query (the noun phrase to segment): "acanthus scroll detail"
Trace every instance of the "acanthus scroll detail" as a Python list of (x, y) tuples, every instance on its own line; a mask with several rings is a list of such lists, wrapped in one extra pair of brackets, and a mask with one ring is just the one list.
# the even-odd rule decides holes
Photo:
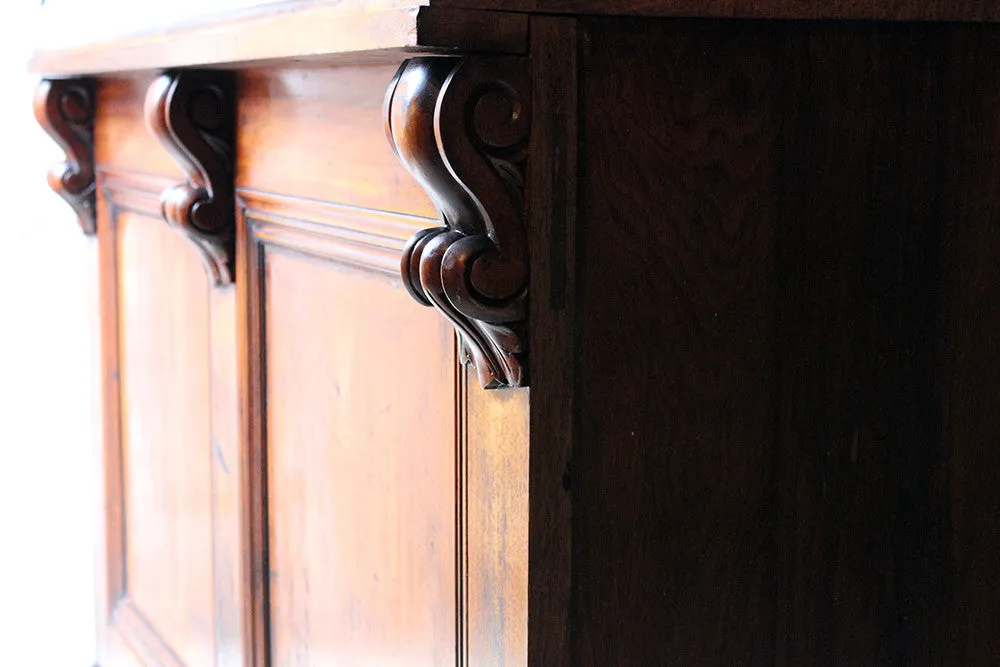
[(456, 326), (466, 357), (476, 365), (481, 383), (487, 388), (526, 386), (527, 378), (528, 261), (524, 203), (524, 176), (529, 146), (531, 91), (528, 60), (516, 57), (425, 57), (404, 61), (388, 89), (384, 111), (387, 137), (398, 158), (429, 195), (441, 215), (443, 226), (418, 232), (405, 247), (400, 267), (405, 287), (418, 302), (436, 308)]
[(148, 127), (185, 173), (185, 182), (165, 190), (161, 195), (162, 213), (166, 222), (183, 233), (197, 248), (214, 285), (226, 285), (232, 283), (235, 240), (234, 155), (235, 123), (235, 80), (232, 72), (200, 70), (180, 70), (162, 74), (150, 85), (145, 102), (145, 114)]
[(47, 179), (51, 188), (68, 202), (77, 214), (79, 224), (84, 234), (91, 235), (96, 234), (96, 190), (93, 152), (95, 97), (94, 82), (88, 79), (54, 79), (41, 81), (36, 91), (34, 103), (34, 112), (38, 123), (65, 151), (66, 159), (52, 167)]

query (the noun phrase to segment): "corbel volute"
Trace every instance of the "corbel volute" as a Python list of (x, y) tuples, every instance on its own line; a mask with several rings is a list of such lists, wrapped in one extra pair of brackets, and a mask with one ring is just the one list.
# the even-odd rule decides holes
[(185, 182), (167, 189), (161, 195), (162, 214), (167, 223), (182, 232), (197, 248), (212, 282), (220, 286), (232, 283), (235, 241), (234, 174), (235, 102), (235, 80), (232, 72), (200, 70), (178, 70), (161, 74), (151, 85), (145, 98), (145, 119), (148, 127), (185, 173)]
[(401, 263), (402, 282), (419, 303), (436, 308), (456, 326), (463, 349), (463, 358), (474, 363), (485, 388), (527, 386), (528, 261), (524, 203), (524, 179), (530, 126), (531, 86), (528, 60), (516, 57), (419, 57), (404, 62), (389, 86), (383, 111), (388, 140), (400, 161), (426, 191), (440, 213), (443, 225), (416, 233), (405, 247)]
[(66, 160), (53, 166), (48, 175), (49, 186), (70, 204), (78, 216), (79, 224), (84, 234), (91, 235), (96, 233), (96, 215), (95, 208), (96, 194), (93, 152), (95, 93), (93, 82), (87, 79), (41, 80), (37, 88), (33, 106), (37, 122), (65, 151)]

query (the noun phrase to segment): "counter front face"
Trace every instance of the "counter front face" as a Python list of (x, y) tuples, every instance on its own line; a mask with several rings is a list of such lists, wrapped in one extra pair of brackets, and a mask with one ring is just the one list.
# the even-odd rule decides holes
[[(93, 100), (90, 153), (68, 159), (91, 168), (96, 186), (96, 242), (101, 268), (105, 423), (101, 657), (102, 665), (459, 664), (526, 660), (527, 548), (527, 390), (483, 393), (475, 373), (462, 366), (453, 325), (431, 308), (419, 307), (403, 287), (399, 266), (405, 243), (418, 231), (440, 225), (436, 208), (391, 152), (383, 127), (383, 99), (399, 63), (382, 56), (341, 66), (277, 66), (224, 75), (197, 69), (163, 77), (154, 72), (86, 81)], [(66, 88), (40, 89), (39, 99), (60, 101)]]

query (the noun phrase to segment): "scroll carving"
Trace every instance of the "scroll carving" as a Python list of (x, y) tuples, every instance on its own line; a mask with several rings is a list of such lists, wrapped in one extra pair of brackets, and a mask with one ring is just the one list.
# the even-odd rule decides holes
[(481, 383), (486, 388), (527, 386), (528, 263), (524, 203), (524, 176), (528, 149), (531, 101), (530, 73), (526, 58), (426, 57), (404, 61), (389, 87), (383, 112), (387, 137), (398, 158), (429, 195), (441, 215), (443, 226), (419, 231), (405, 246), (400, 267), (405, 287), (419, 303), (437, 308), (456, 326), (463, 350), (463, 359), (475, 363)]
[(214, 284), (222, 286), (232, 283), (235, 242), (235, 219), (233, 171), (234, 157), (234, 78), (231, 72), (196, 70), (180, 70), (162, 74), (150, 85), (145, 102), (145, 116), (148, 127), (185, 173), (186, 182), (167, 189), (161, 195), (162, 214), (165, 220), (194, 243)]
[(65, 152), (66, 160), (53, 166), (48, 175), (49, 186), (67, 201), (77, 213), (79, 224), (84, 234), (91, 235), (96, 234), (96, 193), (93, 154), (93, 132), (95, 99), (93, 82), (86, 79), (69, 79), (65, 80), (42, 80), (37, 89), (34, 104), (34, 111), (37, 121)]

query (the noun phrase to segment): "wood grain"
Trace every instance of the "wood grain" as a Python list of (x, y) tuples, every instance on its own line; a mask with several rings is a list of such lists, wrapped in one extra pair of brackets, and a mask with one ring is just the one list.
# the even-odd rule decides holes
[(397, 279), (340, 265), (335, 254), (320, 259), (322, 244), (302, 253), (300, 237), (284, 245), (272, 226), (266, 241), (252, 236), (247, 249), (248, 270), (258, 271), (257, 289), (248, 290), (248, 321), (259, 323), (263, 385), (253, 405), (268, 405), (254, 458), (266, 464), (265, 493), (266, 510), (270, 659), (279, 664), (300, 665), (334, 661), (340, 664), (368, 664), (406, 659), (423, 664), (447, 664), (456, 661), (456, 462), (455, 349), (451, 331), (429, 312), (413, 308)]
[(770, 587), (773, 513), (769, 475), (775, 405), (773, 367), (774, 201), (779, 89), (775, 28), (749, 30), (740, 24), (587, 20), (580, 23), (581, 158), (576, 263), (576, 331), (578, 351), (574, 386), (575, 423), (571, 473), (573, 520), (572, 665), (767, 664), (772, 660)]
[(531, 23), (534, 77), (532, 134), (530, 140), (536, 158), (530, 163), (527, 178), (530, 273), (530, 291), (534, 295), (528, 339), (534, 355), (535, 370), (531, 392), (529, 478), (528, 664), (534, 667), (569, 667), (571, 658), (571, 612), (573, 565), (573, 519), (572, 464), (576, 417), (574, 408), (576, 351), (574, 331), (576, 300), (576, 224), (578, 148), (577, 97), (578, 48), (576, 20), (536, 17)]
[(940, 455), (941, 427), (937, 328), (941, 233), (940, 183), (945, 148), (941, 134), (944, 28), (931, 26), (830, 25), (800, 25), (788, 35), (786, 59), (799, 64), (786, 69), (786, 125), (782, 175), (781, 226), (777, 244), (779, 386), (777, 477), (777, 653), (782, 664), (933, 664), (940, 653), (938, 629), (944, 619), (940, 576), (945, 570), (939, 535), (942, 509), (931, 495)]
[[(159, 194), (166, 178), (104, 169), (98, 171), (101, 263), (104, 388), (104, 529), (99, 620), (102, 660), (110, 664), (130, 664), (135, 658), (146, 664), (196, 664), (204, 659), (219, 665), (243, 664), (238, 483), (225, 457), (238, 464), (235, 392), (235, 315), (232, 289), (219, 293), (209, 304), (204, 274), (184, 274), (196, 256), (159, 218)], [(199, 297), (204, 310), (199, 321)]]
[(101, 386), (101, 439), (99, 447), (99, 516), (97, 536), (96, 615), (97, 657), (101, 664), (120, 661), (115, 656), (122, 653), (119, 639), (112, 627), (112, 614), (125, 592), (124, 553), (122, 535), (124, 521), (122, 501), (122, 445), (121, 441), (119, 335), (118, 323), (117, 234), (112, 205), (105, 193), (99, 188), (96, 203), (98, 247), (98, 286), (99, 298)]
[(1000, 439), (1000, 394), (995, 390), (1000, 371), (1000, 348), (994, 332), (1000, 322), (1000, 267), (995, 260), (1000, 249), (1000, 233), (995, 223), (1000, 212), (997, 187), (1000, 177), (1000, 122), (993, 110), (1000, 99), (1000, 65), (987, 55), (1000, 46), (997, 33), (986, 26), (962, 26), (948, 33), (944, 62), (943, 105), (947, 113), (942, 129), (947, 161), (941, 171), (944, 180), (941, 219), (944, 226), (938, 329), (942, 335), (939, 404), (942, 440), (930, 478), (932, 507), (940, 511), (931, 537), (948, 567), (931, 572), (942, 605), (930, 619), (940, 636), (941, 654), (947, 664), (991, 664), (1000, 660), (1000, 600), (982, 583), (997, 580), (1000, 558), (1000, 489), (995, 482), (1000, 463), (996, 442)]
[(119, 314), (121, 360), (123, 471), (125, 518), (124, 529), (128, 594), (156, 631), (185, 664), (205, 664), (214, 661), (214, 609), (212, 575), (212, 470), (210, 414), (208, 288), (196, 253), (161, 221), (126, 213), (119, 216)]
[(435, 218), (436, 212), (426, 195), (395, 159), (386, 142), (382, 124), (382, 105), (386, 86), (400, 63), (388, 65), (260, 70), (241, 73), (236, 183), (238, 187), (316, 200)]
[(170, 175), (179, 180), (183, 174), (146, 128), (143, 112), (145, 95), (155, 76), (151, 73), (144, 73), (130, 78), (102, 78), (98, 84), (96, 118), (94, 137), (96, 166), (148, 174)]
[(996, 577), (998, 558), (996, 468), (993, 382), (1000, 360), (994, 338), (997, 273), (992, 185), (1000, 173), (1000, 125), (991, 113), (998, 100), (1000, 68), (985, 56), (999, 45), (990, 27), (935, 24), (660, 22), (587, 20), (581, 46), (582, 167), (578, 236), (576, 345), (588, 354), (578, 357), (573, 455), (572, 664), (993, 664), (997, 601), (980, 584)]
[(511, 389), (486, 392), (479, 387), (473, 370), (466, 367), (465, 420), (466, 435), (463, 443), (466, 569), (465, 622), (467, 626), (467, 652), (465, 664), (471, 667), (514, 667), (528, 664), (528, 537), (529, 393), (527, 389)]
[(832, 1), (814, 0), (435, 0), (431, 5), (440, 9), (459, 8), (564, 14), (599, 15), (627, 15), (647, 17), (719, 18), (836, 19), (862, 19), (896, 21), (930, 21), (997, 22), (1000, 18), (1000, 4), (994, 1), (962, 0), (948, 2), (944, 0), (836, 0)]
[(417, 6), (385, 7), (386, 3), (373, 3), (370, 10), (339, 3), (296, 2), (283, 3), (254, 11), (226, 14), (166, 30), (154, 30), (145, 35), (127, 36), (100, 43), (51, 48), (35, 52), (29, 64), (30, 71), (51, 76), (88, 73), (101, 74), (186, 67), (214, 67), (238, 64), (243, 67), (279, 60), (323, 59), (335, 63), (341, 53), (351, 58), (357, 52), (399, 51), (404, 47), (417, 46), (416, 32)]

